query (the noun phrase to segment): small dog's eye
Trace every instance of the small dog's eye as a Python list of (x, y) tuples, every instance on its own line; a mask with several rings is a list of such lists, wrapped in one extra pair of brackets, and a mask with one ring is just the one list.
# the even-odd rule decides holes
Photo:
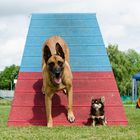
[(54, 62), (50, 62), (49, 64), (48, 62), (49, 67), (53, 67), (55, 65)]
[(63, 64), (63, 62), (59, 61), (58, 61), (58, 64), (61, 68)]

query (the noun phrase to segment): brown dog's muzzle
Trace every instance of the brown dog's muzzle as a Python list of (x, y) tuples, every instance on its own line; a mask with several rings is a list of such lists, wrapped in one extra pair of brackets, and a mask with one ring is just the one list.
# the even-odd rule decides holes
[(62, 68), (54, 68), (51, 72), (52, 77), (51, 75), (53, 83), (58, 85), (59, 84), (62, 82)]

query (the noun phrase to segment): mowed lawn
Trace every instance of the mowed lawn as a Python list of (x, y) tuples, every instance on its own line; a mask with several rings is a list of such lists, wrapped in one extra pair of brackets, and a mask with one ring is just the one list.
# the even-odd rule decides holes
[(0, 105), (0, 140), (26, 140), (95, 140), (110, 140), (108, 139), (114, 140), (119, 139), (117, 140), (133, 139), (135, 140), (140, 139), (140, 111), (139, 109), (135, 109), (135, 106), (125, 106), (125, 110), (128, 118), (129, 124), (128, 126), (107, 126), (89, 127), (85, 126), (81, 127), (69, 127), (61, 126), (52, 128), (48, 128), (43, 126), (39, 126), (21, 127), (7, 127), (7, 121), (10, 108), (10, 105)]

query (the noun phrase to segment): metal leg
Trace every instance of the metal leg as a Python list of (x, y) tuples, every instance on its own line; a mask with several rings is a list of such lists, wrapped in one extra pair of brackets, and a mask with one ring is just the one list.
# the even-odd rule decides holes
[(137, 100), (138, 94), (137, 95), (138, 91), (138, 81), (135, 80), (135, 102)]
[(132, 102), (135, 102), (135, 98), (134, 100), (135, 96), (134, 98), (135, 94), (134, 96), (135, 90), (135, 79), (132, 79)]

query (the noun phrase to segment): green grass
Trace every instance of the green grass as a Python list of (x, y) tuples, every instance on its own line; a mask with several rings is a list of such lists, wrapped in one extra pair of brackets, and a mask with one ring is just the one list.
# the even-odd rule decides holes
[(1, 99), (0, 97), (0, 106), (3, 105), (11, 105), (12, 100), (10, 99)]
[(128, 126), (108, 126), (88, 127), (85, 126), (81, 127), (68, 127), (62, 126), (51, 128), (43, 127), (39, 126), (21, 127), (7, 127), (7, 121), (10, 108), (10, 106), (8, 105), (0, 105), (0, 140), (7, 140), (11, 139), (12, 140), (95, 140), (121, 140), (125, 140), (130, 139), (139, 140), (140, 138), (140, 110), (135, 108), (134, 106), (125, 106), (125, 110), (128, 118), (129, 124)]

